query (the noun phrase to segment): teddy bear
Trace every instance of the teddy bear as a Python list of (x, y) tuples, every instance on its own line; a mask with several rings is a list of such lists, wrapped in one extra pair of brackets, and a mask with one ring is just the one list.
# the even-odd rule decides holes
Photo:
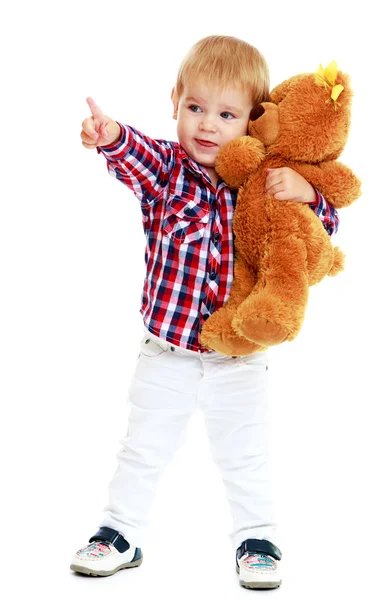
[(248, 135), (230, 142), (221, 149), (216, 161), (216, 170), (231, 189), (239, 189), (233, 219), (234, 245), (234, 275), (229, 300), (205, 321), (201, 331), (201, 344), (222, 354), (234, 356), (248, 355), (294, 339), (301, 329), (309, 296), (309, 287), (320, 282), (327, 275), (334, 276), (344, 268), (344, 255), (338, 247), (334, 247), (322, 223), (307, 204), (278, 200), (264, 192), (267, 169), (289, 167), (303, 176), (337, 209), (348, 206), (361, 195), (361, 182), (349, 168), (337, 160), (345, 147), (350, 125), (352, 92), (348, 75), (338, 70), (336, 63), (332, 62), (326, 69), (321, 65), (316, 73), (306, 73), (294, 76), (275, 87), (270, 95), (270, 100), (253, 108), (249, 118)]

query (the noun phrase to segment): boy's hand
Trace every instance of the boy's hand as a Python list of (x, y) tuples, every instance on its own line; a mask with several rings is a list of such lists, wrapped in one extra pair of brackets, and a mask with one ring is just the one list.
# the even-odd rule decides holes
[(86, 100), (93, 116), (88, 118), (83, 121), (81, 135), (82, 143), (85, 148), (92, 149), (98, 146), (106, 146), (114, 143), (120, 135), (120, 128), (118, 124), (107, 116), (103, 114), (101, 110), (92, 98), (88, 97)]
[(265, 187), (265, 192), (274, 196), (275, 199), (280, 200), (286, 200), (304, 203), (311, 203), (315, 202), (316, 194), (314, 189), (311, 184), (298, 173), (292, 169), (287, 167), (280, 167), (282, 168), (271, 169), (267, 169), (267, 173)]

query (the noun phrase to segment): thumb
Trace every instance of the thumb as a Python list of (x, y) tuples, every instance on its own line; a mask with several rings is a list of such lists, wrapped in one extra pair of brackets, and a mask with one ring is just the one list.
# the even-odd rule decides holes
[(274, 170), (275, 169), (269, 168), (267, 168), (266, 171), (269, 172)]

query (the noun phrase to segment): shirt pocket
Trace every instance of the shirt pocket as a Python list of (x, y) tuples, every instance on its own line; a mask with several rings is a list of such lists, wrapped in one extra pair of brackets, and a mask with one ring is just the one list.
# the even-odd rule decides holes
[(194, 196), (182, 195), (183, 196), (173, 195), (168, 198), (165, 208), (165, 213), (162, 228), (164, 234), (175, 242), (188, 244), (198, 242), (203, 238), (207, 223), (209, 222), (209, 206), (207, 202), (198, 202)]

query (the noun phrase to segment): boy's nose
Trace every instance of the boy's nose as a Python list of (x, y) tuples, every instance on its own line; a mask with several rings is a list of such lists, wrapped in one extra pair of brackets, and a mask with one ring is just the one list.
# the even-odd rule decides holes
[(208, 131), (215, 132), (217, 131), (217, 127), (213, 120), (210, 117), (209, 119), (205, 119), (202, 121), (201, 122), (199, 126), (199, 129), (203, 131)]

